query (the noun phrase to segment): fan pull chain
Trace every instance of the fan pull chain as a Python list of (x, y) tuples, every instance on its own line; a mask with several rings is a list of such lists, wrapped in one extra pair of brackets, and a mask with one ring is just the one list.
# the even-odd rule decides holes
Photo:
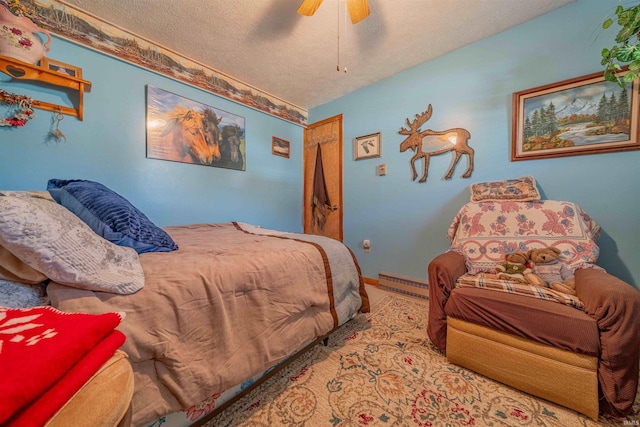
[(340, 70), (340, 19), (339, 21), (340, 9), (339, 0), (337, 2), (337, 66), (336, 68), (339, 73)]
[[(344, 20), (344, 27), (343, 25), (344, 31), (344, 40), (345, 48), (347, 45), (347, 19), (348, 12), (347, 14), (347, 9), (346, 0), (344, 3), (344, 14), (343, 12)], [(347, 67), (345, 64), (344, 69), (344, 73), (347, 73)]]
[[(337, 0), (337, 25), (338, 29), (337, 34), (337, 65), (336, 69), (339, 73), (341, 69), (340, 64), (340, 1), (342, 0)], [(345, 26), (344, 25), (345, 31), (345, 43), (346, 41), (346, 19), (347, 15), (346, 2), (345, 3), (345, 8), (344, 12)], [(345, 65), (344, 69), (344, 73), (347, 73), (347, 68)]]

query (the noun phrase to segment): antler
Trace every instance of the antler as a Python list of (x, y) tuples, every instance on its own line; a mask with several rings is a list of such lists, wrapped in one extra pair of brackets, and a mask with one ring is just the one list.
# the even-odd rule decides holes
[(406, 120), (407, 125), (410, 129), (401, 128), (399, 133), (405, 135), (410, 135), (417, 132), (420, 127), (427, 121), (429, 120), (432, 114), (432, 107), (429, 103), (428, 109), (420, 115), (416, 114), (414, 122), (410, 122), (408, 117)]

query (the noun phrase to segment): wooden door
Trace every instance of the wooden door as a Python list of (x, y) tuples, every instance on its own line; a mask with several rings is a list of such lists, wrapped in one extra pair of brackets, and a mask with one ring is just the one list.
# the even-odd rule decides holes
[[(342, 126), (342, 114), (308, 125), (304, 132), (304, 233), (322, 235), (342, 241), (343, 237), (342, 163), (343, 155)], [(324, 175), (317, 173), (319, 166), (323, 169)], [(319, 146), (321, 155), (319, 163), (317, 154)], [(323, 201), (323, 188), (326, 188), (326, 196)], [(324, 186), (319, 181), (324, 177)]]

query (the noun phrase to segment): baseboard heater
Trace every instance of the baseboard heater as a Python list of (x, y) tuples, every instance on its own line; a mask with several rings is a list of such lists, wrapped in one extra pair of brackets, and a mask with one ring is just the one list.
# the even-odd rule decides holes
[(421, 298), (428, 299), (429, 295), (428, 290), (428, 283), (422, 280), (388, 273), (381, 272), (379, 275), (378, 286), (383, 289), (401, 293)]

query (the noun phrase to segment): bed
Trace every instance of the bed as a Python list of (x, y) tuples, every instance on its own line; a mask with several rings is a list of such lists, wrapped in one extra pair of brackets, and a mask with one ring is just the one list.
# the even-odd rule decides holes
[[(277, 231), (239, 222), (182, 225), (154, 229), (143, 247), (136, 247), (141, 235), (125, 230), (125, 237), (92, 223), (100, 210), (87, 201), (105, 200), (103, 207), (123, 205), (147, 226), (148, 219), (118, 195), (100, 184), (89, 181), (51, 181), (48, 187), (56, 202), (47, 199), (47, 194), (25, 197), (0, 192), (0, 245), (48, 280), (47, 295), (53, 307), (65, 312), (104, 313), (125, 313), (118, 328), (127, 338), (122, 347), (133, 367), (135, 388), (131, 409), (131, 426), (161, 425), (166, 426), (189, 425), (218, 410), (263, 377), (284, 364), (303, 349), (321, 340), (360, 311), (368, 311), (368, 300), (357, 261), (352, 252), (340, 241), (319, 236)], [(35, 221), (40, 225), (48, 221), (57, 242), (41, 241), (51, 238), (45, 233), (26, 243), (24, 228)], [(72, 191), (74, 184), (91, 188), (91, 196), (83, 200), (82, 191)], [(25, 209), (29, 221), (9, 220)], [(48, 248), (55, 254), (33, 253), (33, 246)], [(66, 252), (69, 246), (86, 253), (76, 256)], [(87, 211), (93, 211), (93, 218), (83, 218)], [(88, 264), (78, 272), (78, 263)], [(105, 192), (101, 195), (95, 192), (96, 187)]]

